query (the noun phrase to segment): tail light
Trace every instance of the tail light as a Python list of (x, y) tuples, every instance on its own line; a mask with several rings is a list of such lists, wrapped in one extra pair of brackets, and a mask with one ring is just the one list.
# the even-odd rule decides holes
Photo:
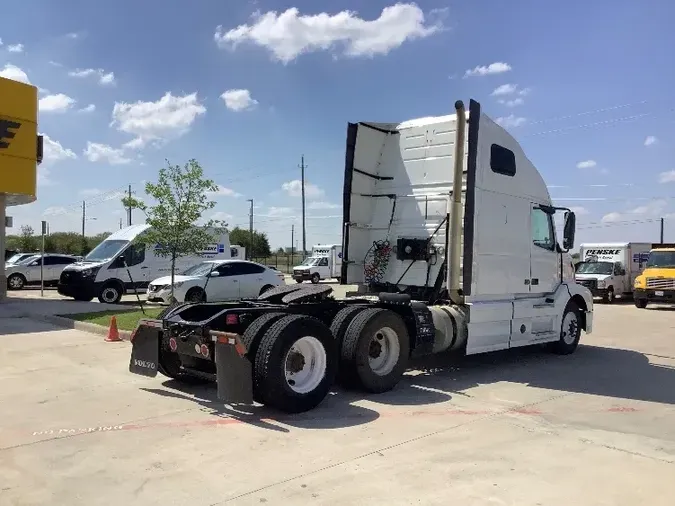
[(239, 319), (237, 314), (227, 314), (226, 317), (226, 325), (236, 325), (239, 323)]

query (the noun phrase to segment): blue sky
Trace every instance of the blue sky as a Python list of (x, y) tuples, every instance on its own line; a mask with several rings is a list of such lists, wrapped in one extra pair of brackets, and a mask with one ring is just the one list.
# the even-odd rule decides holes
[(130, 1), (34, 0), (4, 5), (0, 31), (0, 75), (27, 80), (41, 88), (39, 131), (48, 137), (36, 203), (9, 209), (16, 227), (28, 223), (38, 230), (41, 218), (49, 221), (51, 230), (81, 230), (81, 200), (88, 201), (87, 232), (114, 231), (125, 216), (115, 193), (130, 184), (142, 196), (144, 180), (153, 180), (165, 157), (178, 164), (194, 156), (221, 187), (215, 211), (231, 225), (248, 226), (248, 198), (254, 198), (257, 228), (268, 233), (272, 246), (290, 246), (291, 223), (299, 230), (298, 164), (303, 153), (307, 164), (308, 197), (307, 244), (340, 242), (341, 197), (346, 126), (348, 121), (401, 121), (421, 116), (449, 114), (456, 99), (479, 99), (487, 113), (507, 126), (545, 177), (557, 204), (576, 207), (580, 241), (658, 240), (658, 217), (666, 217), (666, 240), (675, 241), (675, 66), (673, 62), (675, 4), (666, 0), (616, 0), (549, 2), (534, 0), (422, 1), (396, 4), (394, 0), (347, 1), (273, 0), (215, 2), (196, 0), (188, 4), (163, 0)]

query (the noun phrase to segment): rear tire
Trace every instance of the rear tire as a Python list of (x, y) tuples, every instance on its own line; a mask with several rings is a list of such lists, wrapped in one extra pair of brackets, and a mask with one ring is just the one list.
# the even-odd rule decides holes
[(253, 321), (244, 332), (241, 339), (247, 350), (247, 354), (246, 355), (251, 362), (254, 363), (258, 347), (261, 339), (273, 324), (281, 318), (287, 315), (286, 313), (275, 312), (264, 314)]
[(260, 399), (264, 404), (288, 413), (298, 413), (310, 410), (320, 404), (328, 393), (334, 380), (337, 368), (337, 357), (334, 340), (329, 328), (317, 319), (302, 315), (288, 315), (276, 321), (261, 340), (255, 357), (254, 376), (254, 398)]
[(74, 296), (73, 298), (75, 301), (88, 302), (92, 301), (94, 297), (90, 296), (86, 296), (78, 295), (79, 296)]
[(581, 311), (575, 303), (570, 300), (567, 305), (563, 314), (561, 328), (561, 332), (560, 339), (556, 342), (551, 344), (550, 348), (552, 352), (561, 355), (568, 355), (574, 353), (580, 340), (581, 334)]
[(360, 387), (368, 392), (381, 393), (393, 389), (400, 380), (408, 365), (410, 346), (408, 331), (402, 318), (393, 311), (379, 308), (365, 309), (357, 315), (348, 326), (341, 349), (340, 377), (346, 386)]
[(642, 309), (646, 308), (648, 304), (648, 300), (646, 299), (641, 299), (635, 298), (634, 301), (635, 306), (638, 308)]

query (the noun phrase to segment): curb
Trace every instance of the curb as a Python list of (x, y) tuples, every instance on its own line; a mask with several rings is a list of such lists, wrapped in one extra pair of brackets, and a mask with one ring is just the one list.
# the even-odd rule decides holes
[[(108, 328), (97, 324), (73, 320), (62, 316), (48, 315), (32, 314), (26, 316), (32, 319), (43, 321), (67, 329), (73, 329), (99, 335), (104, 336), (108, 336)], [(119, 330), (119, 336), (124, 341), (130, 341), (131, 331)]]

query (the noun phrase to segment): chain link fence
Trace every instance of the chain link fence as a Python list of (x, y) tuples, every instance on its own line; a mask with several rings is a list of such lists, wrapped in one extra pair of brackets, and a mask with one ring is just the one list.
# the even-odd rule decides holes
[(291, 273), (293, 267), (298, 265), (302, 262), (303, 258), (301, 254), (288, 255), (276, 254), (266, 257), (253, 257), (251, 260), (255, 262), (275, 268), (287, 274)]

